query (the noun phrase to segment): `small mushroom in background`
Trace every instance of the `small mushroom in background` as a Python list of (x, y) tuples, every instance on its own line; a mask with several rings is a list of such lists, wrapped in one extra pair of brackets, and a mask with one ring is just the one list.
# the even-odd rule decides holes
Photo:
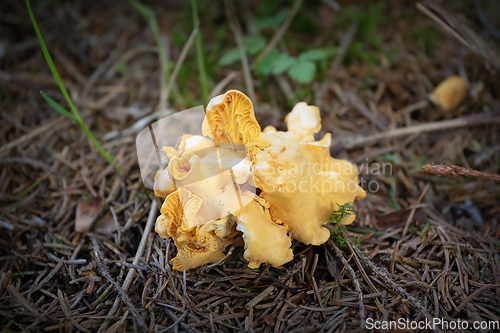
[(463, 78), (459, 76), (454, 75), (449, 77), (440, 83), (428, 97), (431, 102), (436, 105), (447, 111), (457, 108), (467, 95), (468, 87), (466, 82)]
[[(173, 269), (181, 271), (220, 261), (224, 256), (224, 251), (228, 245), (244, 242), (245, 246), (244, 256), (250, 268), (256, 268), (264, 262), (278, 267), (294, 259), (291, 248), (292, 238), (307, 244), (320, 245), (328, 240), (331, 232), (322, 225), (339, 206), (365, 197), (366, 193), (358, 184), (358, 172), (350, 162), (332, 158), (330, 154), (331, 134), (326, 134), (320, 141), (314, 141), (314, 136), (322, 127), (318, 108), (304, 103), (297, 104), (285, 119), (289, 131), (279, 131), (270, 126), (262, 130), (255, 117), (252, 102), (247, 96), (236, 90), (231, 90), (222, 95), (213, 98), (208, 105), (202, 128), (203, 136), (183, 135), (177, 148), (167, 147), (162, 149), (171, 160), (165, 170), (158, 171), (154, 184), (155, 194), (162, 196), (168, 194), (161, 208), (155, 229), (161, 238), (172, 237), (178, 250), (176, 258), (172, 259)], [(340, 222), (350, 224), (355, 219), (353, 214)]]

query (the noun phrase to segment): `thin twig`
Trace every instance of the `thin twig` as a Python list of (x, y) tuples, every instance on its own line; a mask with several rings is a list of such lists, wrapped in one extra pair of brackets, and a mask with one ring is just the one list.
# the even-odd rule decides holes
[[(204, 53), (201, 37), (201, 31), (198, 30), (198, 32), (196, 35), (195, 45), (196, 47), (197, 61), (199, 73), (199, 77), (202, 93), (202, 98), (203, 102), (208, 103), (208, 97), (209, 91), (207, 75), (205, 70)], [(197, 4), (197, 0), (191, 0), (191, 3), (195, 28), (199, 26), (199, 17)]]
[[(171, 76), (166, 87), (166, 93), (165, 91), (166, 99), (166, 105), (168, 105), (168, 99), (170, 95), (171, 90), (176, 80), (179, 71), (181, 67), (184, 62), (187, 55), (198, 33), (200, 25), (196, 24), (191, 33), (180, 54), (173, 71)], [(159, 110), (160, 112), (164, 112), (163, 110)]]
[[(357, 277), (352, 267), (348, 263), (341, 251), (335, 244), (333, 241), (329, 240), (328, 242), (334, 249), (337, 256), (345, 266), (347, 270), (351, 276), (353, 280), (354, 287), (355, 287), (358, 300), (359, 310), (359, 314), (361, 323), (360, 326), (364, 328), (366, 323), (365, 318), (365, 312), (363, 300), (363, 293)], [(358, 247), (354, 246), (356, 249)], [(353, 253), (354, 256), (354, 252)]]
[(231, 0), (225, 0), (224, 5), (228, 21), (235, 38), (236, 43), (239, 48), (246, 86), (249, 97), (254, 104), (256, 103), (256, 99), (248, 60), (242, 38), (241, 33), (241, 28), (235, 14), (234, 5)]
[(115, 289), (118, 293), (119, 297), (126, 305), (132, 315), (136, 320), (139, 325), (147, 332), (147, 327), (143, 318), (139, 314), (136, 309), (134, 305), (126, 293), (126, 292), (119, 284), (119, 283), (112, 278), (106, 266), (102, 265), (99, 270), (100, 275), (102, 275)]
[(238, 77), (238, 71), (231, 71), (228, 75), (215, 86), (212, 90), (209, 95), (209, 99), (210, 99), (220, 94), (226, 86), (236, 78)]
[(63, 117), (58, 117), (58, 118), (42, 126), (32, 130), (23, 136), (11, 141), (8, 143), (0, 147), (0, 156), (7, 152), (11, 149), (27, 141), (31, 140), (37, 136), (45, 132), (51, 133), (57, 130), (61, 127), (67, 124), (67, 118)]
[[(356, 246), (352, 246), (359, 259), (363, 262), (363, 264), (367, 267), (374, 273), (381, 278), (386, 285), (391, 289), (409, 300), (427, 319), (432, 321), (433, 318), (426, 308), (421, 302), (411, 295), (398, 284), (384, 271), (376, 265), (363, 254)], [(345, 238), (347, 235), (341, 230), (342, 234), (347, 241), (350, 242), (349, 238)], [(441, 332), (441, 330), (437, 328), (433, 328), (432, 331), (437, 332)]]
[(265, 48), (254, 61), (254, 64), (263, 59), (274, 49), (277, 44), (282, 38), (287, 30), (293, 19), (298, 12), (302, 4), (303, 0), (295, 0), (295, 1), (291, 9), (283, 23), (273, 36), (270, 42), (266, 46)]
[(365, 146), (374, 144), (383, 139), (392, 138), (407, 135), (418, 133), (422, 133), (449, 129), (462, 127), (499, 124), (500, 122), (500, 116), (496, 115), (495, 116), (489, 115), (472, 115), (474, 116), (463, 117), (454, 119), (421, 124), (408, 127), (399, 128), (365, 137), (348, 137), (342, 140), (347, 150), (360, 145), (365, 145)]
[(422, 3), (417, 3), (417, 8), (432, 19), (474, 53), (480, 56), (489, 64), (499, 70), (500, 70), (500, 58), (495, 49), (486, 43), (481, 37), (468, 27), (462, 24), (442, 7), (429, 0), (423, 0)]
[(417, 200), (417, 202), (413, 205), (410, 213), (406, 222), (401, 238), (402, 239), (404, 238), (412, 221), (415, 214), (417, 208), (424, 196), (428, 189), (430, 184), (427, 184)]
[[(140, 259), (143, 253), (146, 246), (147, 240), (150, 233), (154, 224), (156, 218), (158, 207), (155, 201), (152, 201), (147, 223), (146, 224), (140, 243), (133, 261), (133, 265), (138, 265)], [(121, 302), (121, 298), (117, 297), (114, 303), (107, 316), (107, 318), (100, 327), (98, 332), (104, 332), (109, 326)], [(126, 292), (130, 286), (137, 270), (133, 267), (129, 270), (124, 282), (122, 286), (123, 291)]]
[(353, 22), (348, 28), (346, 32), (342, 34), (342, 37), (339, 48), (339, 52), (333, 61), (331, 65), (327, 75), (330, 76), (334, 75), (342, 63), (345, 57), (347, 50), (351, 44), (353, 40), (358, 28), (358, 22)]
[(481, 22), (484, 26), (495, 38), (500, 39), (500, 31), (496, 29), (495, 28), (490, 22), (484, 12), (481, 6), (481, 1), (479, 0), (473, 0), (476, 12), (477, 15)]
[(430, 10), (420, 3), (416, 3), (416, 7), (426, 15), (437, 23), (442, 27), (448, 32), (451, 34), (465, 46), (471, 50), (472, 52), (477, 53), (475, 49), (461, 36), (455, 31), (447, 24)]

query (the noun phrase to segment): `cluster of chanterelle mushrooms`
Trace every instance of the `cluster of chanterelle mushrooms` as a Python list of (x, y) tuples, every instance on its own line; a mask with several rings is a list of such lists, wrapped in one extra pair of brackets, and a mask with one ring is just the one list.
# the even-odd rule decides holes
[[(328, 240), (331, 232), (322, 225), (339, 206), (365, 197), (366, 193), (358, 184), (358, 172), (351, 163), (330, 157), (331, 134), (327, 133), (321, 140), (315, 141), (314, 136), (321, 128), (319, 109), (302, 102), (297, 104), (285, 119), (289, 131), (283, 132), (269, 125), (262, 131), (255, 117), (252, 102), (247, 96), (236, 90), (232, 90), (214, 98), (208, 104), (202, 128), (203, 136), (185, 134), (179, 140), (176, 147), (163, 147), (170, 160), (168, 166), (156, 174), (154, 188), (158, 197), (167, 195), (156, 223), (156, 231), (161, 238), (172, 237), (178, 250), (176, 258), (172, 260), (174, 269), (182, 271), (222, 260), (226, 246), (244, 244), (244, 258), (248, 260), (250, 268), (257, 268), (262, 263), (269, 263), (274, 266), (285, 264), (292, 259), (291, 240), (295, 239), (305, 244), (320, 245)], [(355, 219), (353, 214), (342, 220), (342, 224), (350, 224)]]

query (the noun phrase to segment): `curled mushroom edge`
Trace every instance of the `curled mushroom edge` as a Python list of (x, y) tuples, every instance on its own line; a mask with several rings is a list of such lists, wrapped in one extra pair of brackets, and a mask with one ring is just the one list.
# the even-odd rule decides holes
[[(163, 147), (163, 151), (170, 160), (166, 168), (157, 172), (154, 185), (155, 194), (162, 197), (166, 196), (154, 229), (163, 238), (172, 237), (177, 249), (177, 255), (172, 261), (174, 270), (186, 270), (221, 261), (227, 245), (244, 243), (244, 256), (250, 268), (258, 268), (263, 262), (279, 267), (293, 259), (292, 238), (306, 244), (319, 245), (325, 243), (330, 236), (329, 230), (322, 225), (339, 206), (363, 198), (367, 195), (358, 184), (358, 173), (353, 163), (330, 156), (331, 134), (327, 133), (321, 140), (315, 141), (314, 137), (321, 129), (320, 109), (302, 102), (297, 104), (285, 118), (289, 131), (279, 131), (270, 125), (262, 130), (255, 117), (251, 100), (240, 91), (230, 90), (224, 94), (213, 98), (208, 105), (202, 128), (203, 136), (186, 134), (181, 137), (176, 147)], [(350, 224), (356, 216), (350, 215), (342, 220), (342, 224)]]

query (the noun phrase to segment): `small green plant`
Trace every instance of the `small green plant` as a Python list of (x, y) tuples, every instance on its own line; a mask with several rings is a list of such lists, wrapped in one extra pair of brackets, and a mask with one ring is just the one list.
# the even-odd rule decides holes
[(412, 165), (415, 169), (419, 170), (421, 169), (423, 165), (428, 164), (431, 159), (427, 157), (423, 156), (417, 156), (413, 154), (411, 155), (410, 156), (410, 160)]
[(340, 230), (340, 228), (344, 228), (344, 226), (340, 224), (336, 224), (334, 225), (334, 229), (331, 233), (331, 234), (333, 241), (339, 249), (343, 250), (347, 250), (348, 248), (347, 242), (343, 236)]
[(337, 210), (332, 212), (329, 219), (324, 223), (322, 224), (324, 225), (328, 223), (340, 224), (342, 220), (343, 219), (353, 214), (358, 211), (353, 207), (352, 202), (348, 202), (342, 205), (341, 205), (336, 202), (337, 207), (338, 206)]
[(73, 114), (73, 116), (45, 93), (41, 92), (42, 97), (58, 112), (73, 120), (75, 120), (85, 133), (88, 138), (96, 148), (102, 156), (120, 172), (121, 172), (120, 167), (115, 164), (112, 156), (103, 148), (90, 131), (81, 118), (78, 111), (75, 106), (61, 79), (43, 39), (37, 24), (30, 5), (30, 0), (26, 0), (26, 3), (30, 17), (41, 47), (45, 59), (61, 91)]
[(390, 60), (390, 53), (385, 51), (382, 46), (383, 42), (380, 34), (377, 29), (382, 25), (386, 24), (388, 20), (384, 14), (386, 7), (386, 3), (383, 1), (369, 4), (366, 9), (356, 5), (345, 6), (338, 14), (337, 22), (338, 26), (344, 26), (354, 21), (358, 23), (358, 30), (355, 39), (347, 50), (346, 57), (347, 61), (354, 61), (367, 62), (377, 66), (378, 62), (378, 53), (383, 52)]
[(337, 48), (320, 48), (318, 49), (313, 49), (302, 52), (296, 57), (292, 56), (287, 53), (281, 53), (277, 51), (272, 52), (265, 58), (256, 64), (256, 71), (261, 74), (266, 75), (279, 75), (287, 72), (290, 78), (301, 84), (307, 84), (312, 81), (317, 71), (317, 67), (318, 62), (324, 61), (332, 57), (338, 53)]
[[(285, 52), (280, 52), (274, 48), (266, 57), (255, 64), (255, 73), (260, 76), (275, 75), (280, 75), (286, 72), (292, 79), (301, 84), (307, 84), (312, 81), (317, 71), (317, 63), (326, 60), (338, 53), (336, 48), (321, 48), (304, 51), (297, 56), (292, 56)], [(242, 36), (243, 42), (247, 54), (254, 56), (258, 55), (264, 48), (266, 44), (264, 38), (257, 36)], [(239, 48), (233, 48), (222, 56), (218, 62), (220, 66), (228, 66), (240, 60)]]
[(396, 153), (394, 154), (388, 154), (380, 155), (375, 158), (375, 161), (388, 161), (395, 164), (400, 164), (401, 162), (401, 161), (398, 154)]
[(429, 231), (431, 224), (429, 220), (423, 228), (422, 231), (422, 241), (426, 241), (425, 240), (427, 237), (428, 229)]
[(434, 54), (435, 46), (439, 38), (439, 33), (433, 28), (429, 26), (426, 26), (422, 28), (413, 32), (412, 36), (416, 43), (424, 50), (427, 55), (431, 56)]
[[(255, 24), (256, 28), (260, 30), (264, 30), (269, 28), (273, 28), (275, 29), (279, 27), (287, 17), (289, 10), (290, 9), (282, 9), (277, 12), (278, 13), (265, 15), (263, 16), (255, 17)], [(266, 3), (270, 3), (272, 2), (268, 2)]]
[(361, 249), (361, 244), (360, 237), (361, 236), (357, 235), (353, 238), (355, 239), (353, 240), (355, 245), (359, 248), (357, 249)]
[[(254, 56), (262, 51), (266, 44), (265, 39), (261, 37), (257, 36), (242, 36), (243, 45), (247, 54)], [(241, 55), (238, 48), (236, 47), (226, 53), (219, 59), (218, 64), (221, 66), (227, 66), (237, 62), (241, 60)]]
[[(342, 250), (347, 250), (348, 246), (347, 247), (347, 242), (342, 235), (340, 229), (345, 227), (341, 224), (341, 220), (353, 214), (357, 211), (353, 206), (351, 202), (348, 202), (342, 205), (341, 205), (336, 202), (338, 209), (332, 212), (329, 219), (322, 225), (329, 223), (334, 223), (334, 229), (331, 233), (334, 243)], [(359, 237), (356, 241), (359, 242)]]

